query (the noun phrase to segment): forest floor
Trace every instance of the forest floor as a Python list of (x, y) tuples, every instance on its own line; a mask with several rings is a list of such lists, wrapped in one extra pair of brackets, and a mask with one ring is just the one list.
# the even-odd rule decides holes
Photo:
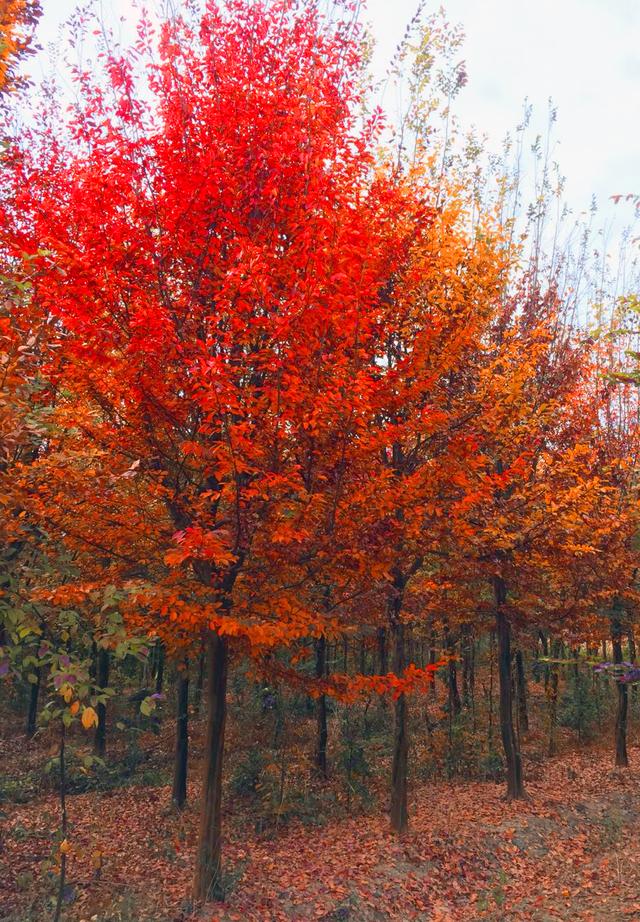
[[(196, 912), (187, 904), (197, 823), (197, 787), (190, 785), (190, 804), (181, 815), (168, 806), (170, 791), (165, 787), (132, 786), (103, 793), (78, 794), (68, 798), (71, 849), (63, 918), (69, 922), (185, 922), (196, 919), (205, 922), (349, 922), (505, 920), (596, 920), (600, 922), (640, 920), (640, 748), (630, 750), (631, 768), (617, 771), (602, 744), (576, 750), (539, 765), (527, 765), (529, 800), (506, 803), (502, 786), (491, 782), (428, 782), (412, 788), (410, 832), (400, 840), (389, 835), (386, 816), (379, 811), (313, 826), (296, 823), (258, 833), (246, 814), (233, 801), (226, 821), (225, 864), (229, 874), (227, 901)], [(53, 917), (49, 905), (42, 901), (43, 889), (54, 890), (45, 870), (59, 813), (56, 795), (48, 794), (23, 803), (0, 804), (0, 919), (15, 922), (43, 922)], [(2, 742), (1, 761), (21, 759), (25, 739)]]

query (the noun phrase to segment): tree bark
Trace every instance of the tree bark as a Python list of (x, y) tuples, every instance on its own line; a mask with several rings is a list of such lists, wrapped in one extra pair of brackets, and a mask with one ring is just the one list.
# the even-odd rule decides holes
[[(543, 655), (546, 659), (549, 655), (549, 646), (547, 638), (544, 632), (540, 629), (539, 636)], [(548, 689), (550, 673), (549, 664), (545, 662), (544, 667), (544, 685), (546, 691)]]
[(37, 667), (33, 670), (37, 680), (36, 683), (30, 684), (29, 704), (27, 718), (27, 724), (26, 733), (29, 738), (33, 737), (37, 728), (37, 723), (38, 705), (41, 682), (41, 667)]
[[(66, 729), (63, 722), (61, 728), (59, 755), (59, 772), (60, 776), (59, 789), (59, 795), (61, 815), (61, 832), (62, 840), (66, 843), (68, 824), (67, 818), (66, 795), (66, 770), (65, 753)], [(56, 904), (54, 912), (53, 922), (59, 922), (61, 917), (66, 878), (67, 850), (61, 852), (60, 871)]]
[[(392, 829), (399, 834), (406, 832), (408, 825), (407, 787), (408, 783), (408, 727), (407, 723), (408, 712), (406, 695), (402, 692), (395, 701), (394, 714), (394, 739), (392, 769), (392, 784), (390, 816)], [(394, 595), (390, 603), (390, 619), (393, 641), (393, 670), (396, 676), (401, 676), (405, 668), (405, 628), (400, 619), (402, 604), (402, 591), (404, 586), (400, 578), (394, 580)]]
[[(429, 665), (433, 666), (436, 661), (436, 633), (432, 623), (431, 624), (429, 634)], [(433, 697), (437, 699), (437, 689), (435, 671), (432, 674), (432, 680), (430, 683), (430, 690)]]
[(488, 700), (488, 741), (490, 750), (493, 746), (493, 731), (494, 723), (493, 719), (494, 709), (494, 663), (495, 657), (496, 635), (495, 630), (491, 630), (489, 641), (489, 677)]
[[(318, 773), (322, 779), (326, 780), (328, 776), (327, 767), (327, 744), (328, 738), (327, 715), (327, 703), (325, 694), (320, 694), (316, 700), (316, 734), (315, 763)], [(315, 671), (316, 679), (323, 680), (325, 676), (327, 664), (326, 653), (326, 638), (322, 636), (316, 640), (316, 658)]]
[[(99, 702), (96, 709), (98, 721), (95, 732), (94, 743), (94, 753), (100, 757), (104, 757), (106, 750), (106, 723), (107, 717), (106, 704)], [(109, 651), (101, 647), (98, 651), (96, 666), (96, 684), (100, 690), (108, 687), (110, 666), (110, 656)]]
[(518, 705), (519, 725), (522, 732), (528, 732), (529, 728), (527, 700), (526, 681), (523, 656), (522, 651), (518, 649), (515, 656), (516, 666), (516, 678)]
[(365, 642), (364, 638), (361, 638), (360, 643), (360, 651), (359, 670), (361, 675), (367, 675), (366, 650)]
[(184, 662), (184, 669), (178, 671), (177, 686), (176, 742), (172, 799), (179, 809), (183, 808), (186, 802), (187, 792), (188, 750), (188, 724), (189, 680), (188, 663)]
[[(559, 679), (558, 664), (553, 662), (550, 669), (549, 680), (547, 691), (549, 706), (549, 725), (548, 748), (548, 755), (551, 757), (555, 755), (557, 751), (556, 729), (557, 725), (557, 711)], [(554, 640), (551, 647), (551, 654), (553, 659), (557, 659), (560, 655), (559, 642)]]
[(497, 575), (494, 579), (494, 590), (496, 606), (496, 626), (498, 641), (498, 663), (500, 702), (500, 718), (501, 734), (505, 756), (507, 773), (507, 796), (509, 800), (526, 798), (523, 779), (521, 757), (513, 723), (511, 654), (511, 628), (505, 610), (507, 595), (505, 581)]
[(226, 702), (228, 659), (227, 640), (216, 632), (211, 632), (208, 639), (207, 650), (208, 671), (207, 682), (207, 725), (204, 776), (201, 816), (194, 881), (194, 896), (195, 900), (219, 899), (223, 897), (221, 873), (221, 820), (222, 776), (226, 714)]
[(457, 661), (455, 658), (455, 641), (446, 626), (444, 639), (446, 651), (448, 659), (447, 670), (448, 696), (451, 715), (455, 718), (461, 713), (461, 701), (458, 687), (457, 674)]
[(386, 634), (386, 629), (383, 627), (379, 627), (377, 631), (378, 652), (379, 664), (379, 674), (384, 675), (388, 673), (387, 639)]
[(199, 715), (201, 707), (205, 668), (206, 662), (206, 654), (203, 649), (200, 653), (198, 660), (198, 669), (194, 700), (194, 710), (196, 715)]
[[(615, 764), (619, 767), (628, 767), (627, 740), (628, 694), (628, 688), (625, 682), (617, 681), (617, 705), (615, 729)], [(613, 661), (617, 664), (623, 662), (622, 647), (622, 630), (620, 618), (616, 616), (612, 622), (612, 633)]]
[(165, 654), (165, 650), (163, 642), (158, 640), (157, 651), (157, 657), (155, 679), (155, 691), (157, 695), (162, 693), (164, 674)]
[(469, 625), (464, 625), (462, 632), (462, 657), (463, 655), (462, 684), (463, 688), (462, 697), (465, 708), (469, 709), (473, 707), (474, 701), (475, 672), (474, 653), (474, 643), (472, 634)]

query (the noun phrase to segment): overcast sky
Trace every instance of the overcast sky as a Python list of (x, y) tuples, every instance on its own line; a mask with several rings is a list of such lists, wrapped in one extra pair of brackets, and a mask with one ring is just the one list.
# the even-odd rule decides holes
[[(539, 117), (537, 124), (544, 125), (549, 96), (558, 108), (558, 119), (554, 133), (558, 143), (554, 153), (567, 179), (567, 196), (576, 211), (587, 207), (594, 192), (602, 206), (608, 207), (608, 197), (615, 193), (640, 192), (640, 0), (449, 0), (443, 4), (450, 22), (461, 22), (467, 35), (461, 56), (466, 60), (469, 82), (455, 105), (464, 124), (475, 124), (481, 133), (487, 133), (495, 146), (521, 119), (523, 102), (527, 96)], [(390, 55), (417, 0), (369, 0), (369, 14), (382, 56)]]
[[(466, 62), (469, 80), (455, 106), (462, 123), (489, 135), (491, 146), (498, 148), (500, 140), (520, 122), (525, 96), (533, 104), (538, 126), (544, 126), (549, 96), (558, 108), (554, 154), (567, 178), (567, 198), (575, 214), (587, 209), (595, 193), (604, 217), (615, 216), (617, 224), (631, 209), (616, 210), (609, 200), (612, 194), (640, 191), (640, 0), (448, 0), (444, 5), (449, 21), (462, 23), (466, 36), (461, 56)], [(376, 68), (382, 72), (416, 7), (417, 0), (368, 0), (366, 15), (377, 43)], [(75, 0), (42, 0), (44, 13), (39, 32), (42, 44), (56, 40), (59, 25), (75, 8)], [(132, 15), (133, 0), (99, 0), (107, 20)]]

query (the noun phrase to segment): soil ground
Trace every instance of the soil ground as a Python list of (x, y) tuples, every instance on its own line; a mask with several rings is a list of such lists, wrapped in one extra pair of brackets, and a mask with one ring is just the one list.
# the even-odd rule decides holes
[[(104, 793), (77, 794), (68, 798), (72, 846), (63, 918), (69, 922), (185, 922), (190, 919), (211, 922), (411, 922), (470, 922), (474, 920), (551, 922), (640, 920), (640, 749), (630, 749), (631, 768), (614, 770), (610, 753), (601, 744), (566, 753), (539, 766), (529, 766), (527, 801), (506, 803), (501, 785), (491, 782), (429, 782), (412, 789), (410, 832), (400, 841), (388, 832), (386, 816), (378, 811), (313, 827), (296, 823), (259, 833), (232, 798), (226, 822), (225, 862), (228, 890), (226, 902), (195, 910), (187, 901), (197, 823), (197, 787), (190, 784), (190, 803), (181, 815), (168, 806), (171, 791), (166, 787), (131, 786)], [(0, 919), (15, 922), (40, 922), (53, 916), (42, 894), (54, 890), (46, 871), (58, 818), (57, 796), (48, 793), (25, 802), (0, 805)], [(20, 758), (21, 740), (3, 741), (2, 761)]]

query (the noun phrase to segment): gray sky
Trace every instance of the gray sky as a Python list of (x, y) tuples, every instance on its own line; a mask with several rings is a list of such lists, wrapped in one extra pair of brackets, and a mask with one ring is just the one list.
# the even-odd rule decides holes
[[(576, 212), (588, 207), (594, 192), (604, 211), (609, 209), (608, 197), (615, 193), (640, 192), (640, 0), (448, 0), (444, 4), (449, 21), (463, 23), (466, 39), (461, 55), (466, 61), (469, 81), (456, 103), (456, 111), (465, 125), (475, 124), (480, 133), (487, 133), (493, 146), (520, 121), (525, 96), (534, 105), (536, 126), (544, 127), (549, 96), (558, 108), (555, 155), (567, 180), (567, 197)], [(378, 54), (389, 57), (417, 0), (369, 0), (369, 17), (379, 42)]]
[[(449, 21), (463, 24), (466, 38), (461, 55), (466, 61), (469, 80), (455, 106), (463, 127), (475, 125), (479, 132), (488, 134), (490, 146), (497, 149), (503, 136), (520, 122), (525, 96), (534, 105), (534, 128), (544, 128), (549, 96), (558, 108), (554, 154), (567, 178), (567, 199), (576, 214), (588, 208), (593, 193), (597, 196), (603, 219), (626, 220), (632, 209), (613, 206), (608, 198), (615, 193), (640, 192), (640, 0), (447, 0), (444, 4)], [(368, 0), (366, 15), (377, 43), (376, 69), (382, 72), (417, 5), (417, 0)], [(56, 40), (58, 26), (75, 8), (75, 0), (43, 0), (44, 13), (39, 35), (42, 44)], [(132, 16), (133, 0), (100, 0), (106, 20)]]

